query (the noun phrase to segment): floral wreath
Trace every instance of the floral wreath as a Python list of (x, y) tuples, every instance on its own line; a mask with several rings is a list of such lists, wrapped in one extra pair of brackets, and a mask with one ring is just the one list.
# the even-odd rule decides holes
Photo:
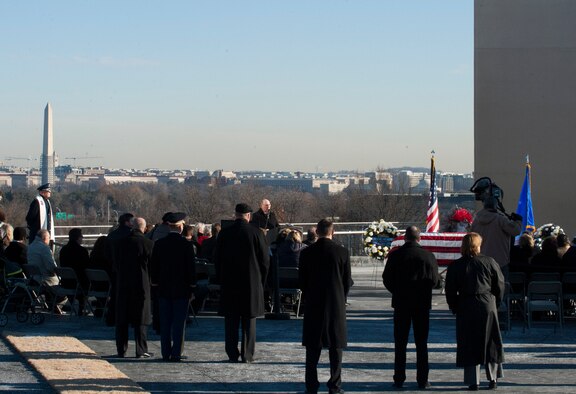
[(560, 234), (565, 234), (564, 230), (560, 226), (550, 223), (548, 223), (539, 227), (534, 233), (533, 236), (535, 242), (535, 246), (540, 249), (544, 239), (551, 236), (557, 236)]
[(393, 238), (397, 237), (398, 229), (392, 224), (381, 219), (378, 221), (372, 222), (365, 230), (363, 235), (364, 249), (367, 255), (378, 260), (384, 260), (388, 254)]

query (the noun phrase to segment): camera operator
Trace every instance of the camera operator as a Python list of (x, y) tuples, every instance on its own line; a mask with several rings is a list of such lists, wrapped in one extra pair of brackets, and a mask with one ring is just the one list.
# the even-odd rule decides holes
[(481, 248), (481, 254), (494, 258), (499, 265), (506, 280), (508, 279), (511, 245), (515, 236), (520, 234), (522, 226), (522, 217), (515, 213), (507, 215), (501, 201), (503, 197), (503, 191), (488, 178), (481, 178), (475, 182), (470, 190), (476, 194), (476, 199), (483, 202), (484, 208), (477, 213), (471, 227), (471, 231), (480, 234), (483, 240)]

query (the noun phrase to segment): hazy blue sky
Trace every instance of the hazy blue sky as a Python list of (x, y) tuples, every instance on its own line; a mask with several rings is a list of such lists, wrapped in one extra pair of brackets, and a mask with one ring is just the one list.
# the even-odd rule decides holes
[(0, 130), (2, 137), (0, 161), (20, 165), (26, 161), (5, 161), (6, 157), (38, 157), (41, 152), (44, 107), (48, 101), (53, 107), (56, 152), (62, 164), (73, 163), (64, 157), (102, 157), (98, 159), (77, 160), (78, 164), (128, 168), (255, 169), (278, 170), (371, 170), (405, 165), (429, 166), (430, 150), (435, 149), (438, 170), (470, 172), (473, 166), (473, 0), (331, 0), (75, 1), (1, 1), (0, 6)]

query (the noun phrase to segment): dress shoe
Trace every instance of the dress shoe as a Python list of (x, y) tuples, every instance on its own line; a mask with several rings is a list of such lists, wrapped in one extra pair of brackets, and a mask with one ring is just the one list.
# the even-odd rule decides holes
[(496, 390), (497, 388), (497, 381), (495, 380), (493, 380), (489, 382), (489, 384), (488, 389), (491, 390)]
[(343, 394), (345, 393), (342, 389), (339, 389), (335, 390), (329, 390), (329, 394)]
[(403, 383), (399, 382), (396, 382), (392, 384), (392, 388), (398, 390), (403, 389)]
[(145, 352), (145, 353), (138, 355), (136, 355), (136, 358), (139, 359), (146, 359), (151, 358), (153, 357), (153, 353), (149, 353)]
[(472, 384), (474, 385), (469, 385), (468, 388), (469, 391), (478, 391), (479, 389), (479, 388), (478, 384)]
[(419, 389), (422, 390), (427, 390), (431, 388), (431, 384), (428, 382), (422, 384), (418, 384)]

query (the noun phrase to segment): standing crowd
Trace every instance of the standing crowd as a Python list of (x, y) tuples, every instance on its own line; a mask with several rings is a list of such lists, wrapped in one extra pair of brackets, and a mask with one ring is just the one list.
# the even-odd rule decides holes
[[(185, 328), (188, 317), (201, 303), (206, 294), (201, 290), (195, 268), (197, 255), (208, 259), (215, 265), (217, 282), (220, 286), (219, 315), (224, 317), (225, 352), (230, 363), (252, 363), (255, 359), (256, 337), (256, 318), (265, 314), (267, 278), (276, 264), (271, 264), (271, 244), (281, 238), (273, 253), (279, 266), (298, 268), (298, 285), (306, 302), (303, 324), (302, 345), (306, 347), (305, 384), (307, 394), (319, 391), (317, 368), (322, 348), (328, 349), (330, 365), (329, 393), (341, 393), (343, 349), (347, 346), (346, 299), (352, 283), (349, 251), (333, 240), (334, 224), (325, 218), (309, 230), (306, 241), (297, 231), (279, 233), (279, 224), (268, 200), (264, 199), (256, 213), (245, 203), (236, 204), (234, 220), (212, 225), (213, 235), (207, 229), (197, 234), (186, 223), (186, 214), (168, 211), (162, 218), (162, 223), (150, 228), (144, 219), (128, 213), (119, 216), (119, 226), (107, 236), (99, 238), (90, 254), (82, 245), (83, 236), (80, 229), (71, 229), (68, 243), (60, 250), (60, 265), (74, 268), (82, 287), (87, 283), (85, 268), (98, 268), (108, 271), (112, 280), (112, 289), (107, 318), (108, 323), (115, 326), (117, 357), (125, 357), (128, 350), (129, 327), (134, 329), (136, 358), (153, 358), (147, 347), (147, 329), (151, 324), (160, 335), (162, 361), (178, 362), (184, 359)], [(510, 251), (502, 240), (516, 230), (518, 218), (493, 217), (483, 212), (476, 231), (465, 235), (461, 248), (462, 256), (447, 269), (445, 290), (449, 308), (456, 315), (457, 347), (457, 365), (464, 368), (464, 380), (470, 390), (479, 390), (479, 367), (484, 365), (490, 389), (495, 389), (502, 374), (503, 349), (498, 320), (497, 308), (502, 298)], [(429, 389), (428, 338), (432, 291), (442, 285), (435, 256), (420, 246), (420, 230), (413, 226), (406, 229), (404, 245), (390, 253), (382, 276), (385, 287), (391, 292), (394, 311), (394, 338), (395, 346), (393, 388), (402, 389), (406, 378), (406, 350), (411, 326), (413, 330), (417, 356), (416, 377), (419, 389)], [(38, 188), (39, 194), (32, 203), (27, 217), (30, 245), (26, 247), (22, 228), (11, 229), (4, 225), (5, 217), (0, 217), (0, 228), (3, 239), (2, 256), (12, 261), (38, 266), (40, 275), (36, 280), (49, 287), (58, 283), (53, 255), (54, 227), (50, 202), (50, 184)], [(78, 296), (79, 309), (83, 311), (86, 300)]]

